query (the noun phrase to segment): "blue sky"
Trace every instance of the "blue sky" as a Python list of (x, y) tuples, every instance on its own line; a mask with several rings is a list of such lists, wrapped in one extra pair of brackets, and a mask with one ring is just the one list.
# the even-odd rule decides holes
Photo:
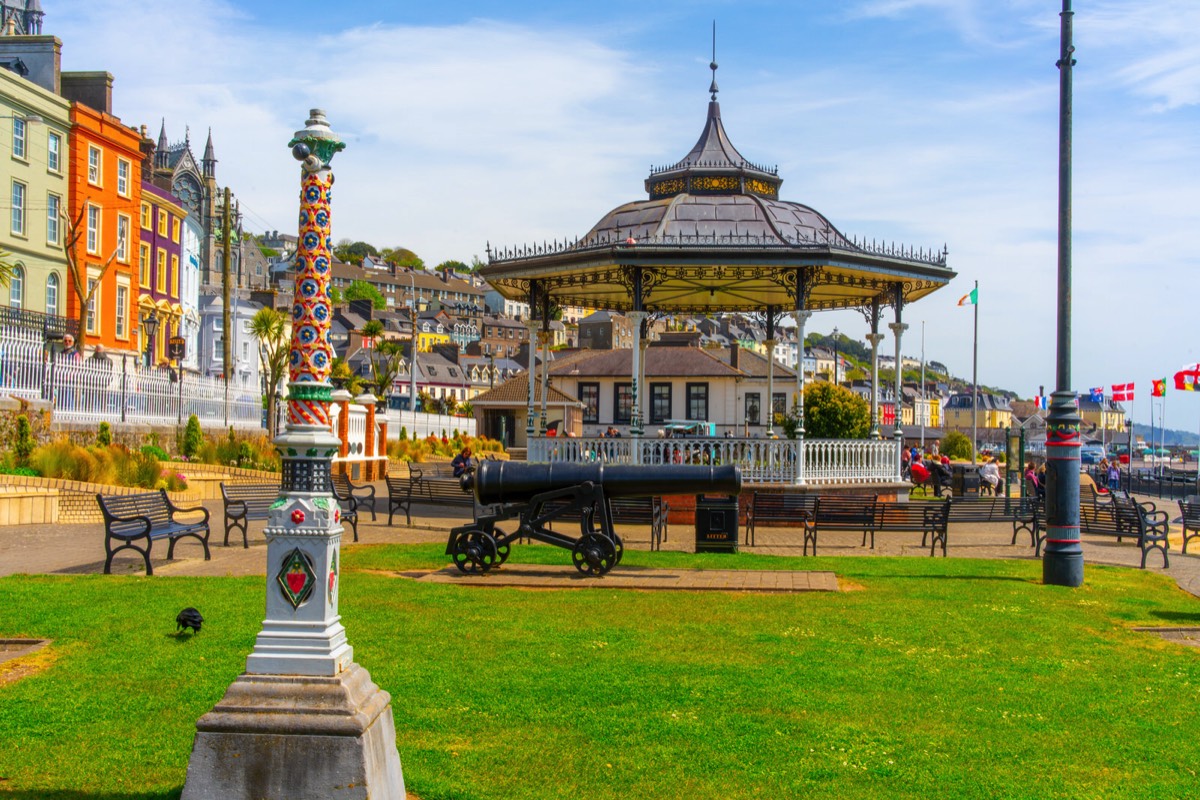
[[(681, 158), (698, 136), (706, 111), (712, 20), (717, 20), (718, 81), (725, 128), (747, 159), (780, 166), (783, 198), (813, 206), (846, 233), (925, 247), (947, 245), (958, 277), (948, 288), (906, 310), (905, 354), (920, 355), (920, 321), (926, 321), (926, 354), (970, 378), (972, 313), (954, 303), (980, 281), (980, 381), (1031, 395), (1054, 382), (1059, 8), (1053, 0), (849, 0), (842, 2), (382, 2), (146, 2), (131, 40), (127, 3), (117, 0), (47, 0), (45, 31), (63, 38), (63, 68), (114, 73), (114, 110), (128, 124), (147, 124), (154, 135), (163, 116), (173, 141), (190, 125), (197, 155), (211, 126), (219, 160), (218, 179), (238, 193), (252, 230), (294, 228), (298, 172), (285, 144), (313, 106), (322, 106), (349, 148), (337, 157), (333, 236), (410, 247), (429, 262), (484, 256), (484, 247), (582, 235), (612, 207), (641, 197), (648, 167)], [(1135, 417), (1149, 418), (1149, 381), (1199, 360), (1195, 234), (1200, 206), (1200, 5), (1192, 0), (1098, 0), (1076, 3), (1073, 388), (1136, 380)], [(1192, 430), (1200, 414), (1200, 398), (1173, 395), (1169, 423)], [(861, 315), (842, 312), (816, 315), (814, 329), (866, 333)]]

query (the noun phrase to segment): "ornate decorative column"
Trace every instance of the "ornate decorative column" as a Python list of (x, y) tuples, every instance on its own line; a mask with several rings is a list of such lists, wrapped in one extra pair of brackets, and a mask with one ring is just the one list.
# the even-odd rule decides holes
[(290, 364), (288, 429), (274, 441), (283, 458), (281, 495), (271, 509), (268, 525), (266, 617), (243, 672), (215, 708), (200, 719), (182, 799), (209, 800), (234, 797), (330, 797), (349, 786), (362, 787), (361, 796), (401, 800), (405, 795), (389, 695), (374, 684), (366, 670), (356, 664), (339, 615), (341, 509), (331, 493), (331, 461), (341, 442), (330, 430), (332, 348), (329, 341), (330, 194), (333, 178), (328, 162), (345, 146), (329, 127), (321, 110), (313, 109), (305, 127), (290, 142), (293, 154), (303, 165)]
[(870, 411), (871, 417), (871, 426), (869, 434), (870, 439), (881, 439), (879, 405), (880, 398), (879, 387), (878, 348), (884, 336), (879, 333), (880, 311), (880, 305), (878, 297), (873, 300), (868, 316), (871, 331), (866, 337), (872, 348), (871, 359), (872, 390)]
[(766, 436), (771, 439), (775, 434), (773, 428), (774, 423), (773, 400), (773, 374), (774, 352), (776, 343), (775, 332), (775, 309), (772, 305), (766, 308), (766, 331), (767, 335), (765, 342), (767, 349), (767, 392), (766, 405), (768, 419), (767, 423)]
[[(901, 361), (901, 344), (902, 336), (908, 325), (902, 322), (902, 313), (904, 301), (903, 292), (903, 284), (897, 283), (895, 287), (894, 307), (895, 311), (895, 322), (888, 325), (893, 333), (895, 340), (895, 395), (898, 400), (900, 395)], [(900, 481), (902, 473), (902, 469), (900, 455), (903, 448), (903, 439), (902, 418), (898, 411), (894, 416), (894, 437), (897, 445), (895, 469), (895, 480)]]
[(638, 396), (639, 402), (639, 415), (643, 423), (650, 418), (645, 390), (646, 382), (645, 376), (647, 356), (646, 358), (647, 349), (651, 341), (648, 316), (642, 323), (643, 329), (639, 342), (639, 355), (638, 386), (642, 388)]
[(539, 348), (541, 352), (541, 390), (540, 423), (539, 427), (540, 435), (544, 437), (547, 433), (548, 393), (549, 357), (552, 333), (546, 329), (538, 332)]
[(806, 322), (811, 318), (813, 312), (799, 309), (792, 313), (796, 324), (798, 343), (797, 353), (796, 380), (797, 399), (796, 403), (798, 424), (797, 429), (797, 463), (796, 484), (801, 485), (805, 484), (804, 471), (804, 439), (805, 435), (804, 420), (804, 393), (806, 380), (804, 371), (805, 349), (804, 343)]
[(536, 416), (535, 408), (536, 362), (535, 358), (538, 327), (535, 312), (538, 303), (537, 282), (531, 279), (529, 287), (529, 333), (527, 350), (528, 354), (527, 374), (528, 378), (528, 394), (526, 434), (527, 438), (527, 452), (531, 452), (532, 441), (536, 430), (535, 424)]
[[(647, 316), (647, 312), (641, 311), (630, 311), (627, 315), (630, 320), (634, 338), (632, 349), (632, 372), (630, 433), (632, 437), (640, 437), (643, 433), (643, 422), (640, 404), (641, 393), (640, 378), (642, 347), (642, 326)], [(638, 445), (634, 442), (635, 463), (637, 459)]]

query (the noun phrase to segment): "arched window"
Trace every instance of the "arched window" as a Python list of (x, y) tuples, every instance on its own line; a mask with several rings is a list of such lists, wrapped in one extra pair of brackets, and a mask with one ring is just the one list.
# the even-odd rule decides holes
[(59, 299), (59, 279), (57, 273), (51, 272), (47, 278), (46, 289), (46, 305), (45, 310), (48, 315), (58, 315)]
[(14, 265), (10, 283), (10, 300), (9, 305), (13, 308), (23, 308), (24, 294), (24, 286), (25, 274), (23, 266), (19, 264)]

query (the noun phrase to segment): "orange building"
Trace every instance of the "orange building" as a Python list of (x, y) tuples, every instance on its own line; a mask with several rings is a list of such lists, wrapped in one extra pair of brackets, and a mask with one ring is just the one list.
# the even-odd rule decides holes
[[(80, 270), (85, 291), (100, 283), (88, 306), (80, 343), (90, 350), (99, 345), (112, 352), (138, 352), (137, 271), (140, 243), (141, 169), (140, 134), (110, 114), (111, 109), (97, 110), (76, 100), (71, 106), (68, 211), (71, 218), (64, 231), (68, 240), (74, 238), (68, 268)], [(66, 290), (68, 316), (79, 320), (81, 300), (74, 275), (69, 275)], [(88, 74), (94, 80), (112, 79), (106, 73)]]

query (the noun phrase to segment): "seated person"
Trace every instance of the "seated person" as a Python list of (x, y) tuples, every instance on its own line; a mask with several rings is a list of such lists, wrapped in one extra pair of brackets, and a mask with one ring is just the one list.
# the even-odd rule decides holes
[(470, 447), (466, 445), (452, 461), (453, 473), (454, 477), (462, 477), (465, 473), (471, 469), (471, 463), (472, 453)]
[(949, 464), (949, 457), (943, 456), (939, 459), (935, 458), (931, 459), (930, 470), (932, 476), (935, 496), (940, 497), (943, 488), (950, 485), (952, 473)]
[(986, 458), (979, 470), (982, 486), (986, 486), (991, 493), (995, 494), (999, 488), (1000, 478), (998, 467), (994, 458)]
[(919, 453), (911, 464), (909, 469), (912, 482), (917, 485), (926, 484), (930, 476), (930, 472), (922, 461)]

